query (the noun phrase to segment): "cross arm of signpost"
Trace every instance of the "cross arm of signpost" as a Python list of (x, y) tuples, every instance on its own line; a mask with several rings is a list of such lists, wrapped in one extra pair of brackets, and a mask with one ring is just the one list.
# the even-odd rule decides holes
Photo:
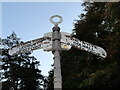
[[(101, 58), (105, 58), (107, 55), (106, 51), (102, 48), (96, 45), (94, 45), (85, 41), (82, 41), (76, 38), (72, 37), (71, 36), (70, 34), (65, 32), (61, 32), (61, 38), (60, 43), (61, 41), (61, 49), (64, 50), (68, 50), (72, 47), (77, 48), (77, 49), (86, 51), (98, 56), (103, 57)], [(50, 51), (52, 48), (52, 40), (51, 42), (44, 45), (45, 48), (43, 49), (46, 51)], [(52, 38), (52, 32), (51, 32), (44, 34), (44, 37), (48, 37)]]
[[(51, 32), (44, 34), (45, 35), (41, 38), (40, 38), (33, 40), (22, 43), (16, 46), (13, 46), (13, 47), (9, 49), (9, 55), (14, 55), (22, 53), (24, 53), (32, 51), (39, 49), (43, 49), (45, 51), (52, 51), (52, 32)], [(61, 43), (61, 46), (62, 50), (68, 50), (72, 47), (71, 46), (64, 43)], [(64, 36), (64, 33), (63, 34)]]
[[(101, 57), (105, 58), (107, 55), (106, 51), (102, 48), (96, 45), (94, 45), (90, 43), (83, 41), (81, 41), (78, 39), (70, 36), (70, 34), (65, 32), (61, 32), (61, 41), (60, 39), (61, 45), (61, 49), (64, 50), (68, 50), (72, 47), (82, 50), (86, 51)], [(9, 50), (9, 54), (11, 55), (20, 54), (18, 53), (23, 53), (36, 50), (39, 49), (43, 49), (45, 51), (52, 51), (52, 32), (51, 32), (44, 34), (45, 35), (41, 38), (39, 38), (34, 40), (28, 41), (26, 42), (13, 47), (10, 49)]]
[(24, 53), (32, 51), (39, 49), (42, 49), (43, 47), (43, 43), (45, 45), (50, 42), (48, 41), (51, 41), (51, 38), (47, 37), (44, 37), (40, 38), (33, 40), (22, 43), (16, 46), (13, 46), (13, 47), (9, 49), (9, 55), (13, 55), (17, 54)]
[(75, 48), (89, 52), (95, 55), (99, 56), (103, 58), (106, 58), (107, 54), (105, 50), (102, 48), (96, 45), (94, 45), (90, 43), (83, 41), (80, 40), (76, 38), (72, 37), (69, 35), (63, 35), (61, 41), (61, 43), (66, 43), (64, 44), (70, 45)]

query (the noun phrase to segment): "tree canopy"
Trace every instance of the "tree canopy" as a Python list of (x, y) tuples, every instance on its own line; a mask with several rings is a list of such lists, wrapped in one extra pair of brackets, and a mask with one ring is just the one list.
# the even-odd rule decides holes
[(1, 55), (3, 64), (2, 68), (4, 71), (2, 77), (3, 84), (2, 85), (2, 90), (8, 90), (12, 89), (17, 90), (35, 90), (39, 89), (39, 90), (43, 88), (44, 86), (44, 77), (45, 76), (41, 75), (41, 70), (39, 70), (38, 65), (39, 67), (40, 63), (35, 57), (30, 55), (32, 53), (30, 52), (29, 52), (22, 54), (11, 56), (8, 54), (9, 47), (10, 48), (13, 46), (17, 45), (24, 42), (20, 41), (20, 37), (19, 39), (16, 34), (13, 32), (12, 34), (5, 39), (1, 39), (1, 51), (2, 51)]
[[(119, 53), (120, 49), (120, 2), (84, 2), (83, 4), (84, 10), (85, 12), (79, 15), (80, 20), (75, 20), (73, 32), (74, 32), (77, 34), (72, 37), (78, 38), (80, 40), (88, 42), (96, 45), (101, 47), (105, 49), (107, 53), (107, 58), (104, 59), (100, 57), (94, 55), (85, 51), (78, 50), (74, 48), (72, 48), (68, 51), (62, 51), (61, 56), (62, 79), (63, 81), (63, 88), (115, 88), (120, 87), (120, 67), (119, 69), (120, 63), (120, 59), (119, 61), (120, 55)], [(52, 85), (48, 85), (52, 87), (53, 89)], [(52, 75), (50, 72), (50, 76)]]

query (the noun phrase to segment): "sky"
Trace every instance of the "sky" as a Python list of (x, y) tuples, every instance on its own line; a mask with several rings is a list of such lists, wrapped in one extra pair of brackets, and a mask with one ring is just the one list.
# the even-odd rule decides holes
[[(49, 21), (50, 17), (54, 15), (58, 15), (62, 16), (63, 20), (63, 22), (58, 26), (61, 28), (61, 32), (65, 32), (72, 33), (73, 23), (75, 19), (79, 19), (78, 16), (79, 15), (83, 12), (83, 8), (81, 5), (82, 2), (1, 2), (0, 5), (0, 12), (2, 12), (2, 14), (0, 14), (0, 21), (1, 19), (0, 25), (1, 29), (0, 31), (2, 38), (6, 38), (8, 36), (14, 31), (17, 35), (17, 36), (21, 38), (21, 40), (25, 42), (26, 41), (33, 40), (42, 37), (45, 33), (52, 32), (52, 28), (54, 25)], [(38, 67), (42, 70), (42, 74), (46, 76), (48, 75), (48, 71), (50, 71), (52, 67), (51, 66), (53, 63), (53, 56), (51, 52), (46, 52), (41, 49), (39, 50), (34, 51), (32, 55), (34, 55), (40, 63), (40, 67)]]

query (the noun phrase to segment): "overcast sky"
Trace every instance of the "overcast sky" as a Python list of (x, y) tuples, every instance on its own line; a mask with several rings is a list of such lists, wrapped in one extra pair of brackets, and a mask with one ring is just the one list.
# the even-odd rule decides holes
[[(82, 12), (83, 8), (81, 5), (81, 2), (2, 2), (2, 38), (5, 38), (10, 35), (13, 31), (20, 37), (23, 42), (27, 41), (39, 38), (39, 37), (43, 37), (44, 34), (48, 32), (52, 32), (51, 28), (52, 30), (53, 25), (49, 20), (52, 15), (58, 15), (62, 16), (63, 20), (63, 22), (59, 25), (61, 29), (62, 32), (66, 32), (71, 33), (72, 31), (73, 23), (75, 19), (78, 19), (78, 14), (79, 16)], [(33, 52), (33, 55), (38, 59), (36, 60), (40, 61), (40, 69), (42, 70), (42, 74), (47, 75), (48, 75), (48, 71), (51, 70), (51, 66), (53, 63), (53, 56), (51, 52), (45, 52), (42, 50), (37, 50)], [(1, 4), (0, 3), (0, 8), (1, 8)], [(1, 14), (0, 16), (1, 18)], [(1, 12), (1, 9), (0, 10)]]

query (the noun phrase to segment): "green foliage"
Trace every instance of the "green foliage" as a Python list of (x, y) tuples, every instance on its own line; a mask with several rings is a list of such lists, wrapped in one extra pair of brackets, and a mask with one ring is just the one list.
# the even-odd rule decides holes
[(2, 56), (2, 60), (3, 64), (2, 69), (4, 70), (3, 77), (3, 83), (2, 90), (8, 90), (12, 89), (17, 90), (35, 90), (39, 89), (40, 90), (44, 85), (43, 86), (44, 82), (44, 78), (41, 74), (41, 70), (38, 69), (39, 64), (40, 64), (34, 56), (30, 56), (31, 52), (28, 52), (23, 54), (12, 56), (11, 57), (8, 53), (9, 48), (15, 45), (22, 43), (20, 40), (21, 39), (16, 37), (18, 36), (13, 32), (12, 34), (5, 39), (2, 39), (2, 45), (1, 43), (2, 49), (1, 47), (2, 53), (1, 52)]
[(120, 87), (120, 67), (119, 69), (120, 63), (120, 53), (119, 55), (120, 47), (120, 2), (97, 2), (89, 3), (91, 2), (86, 2), (82, 4), (85, 8), (85, 13), (83, 13), (79, 16), (80, 20), (76, 20), (73, 31), (77, 34), (73, 37), (75, 37), (81, 40), (89, 42), (99, 46), (105, 49), (107, 53), (107, 58), (104, 59), (91, 54), (87, 52), (78, 50), (73, 48), (71, 50), (67, 51), (62, 51), (61, 56), (62, 75), (63, 83), (63, 88), (109, 88), (116, 88)]
[(53, 76), (54, 78), (53, 73), (54, 75), (53, 70), (53, 68), (50, 72), (49, 70), (49, 76), (47, 77), (46, 88), (48, 90), (50, 90), (54, 88), (53, 81)]

